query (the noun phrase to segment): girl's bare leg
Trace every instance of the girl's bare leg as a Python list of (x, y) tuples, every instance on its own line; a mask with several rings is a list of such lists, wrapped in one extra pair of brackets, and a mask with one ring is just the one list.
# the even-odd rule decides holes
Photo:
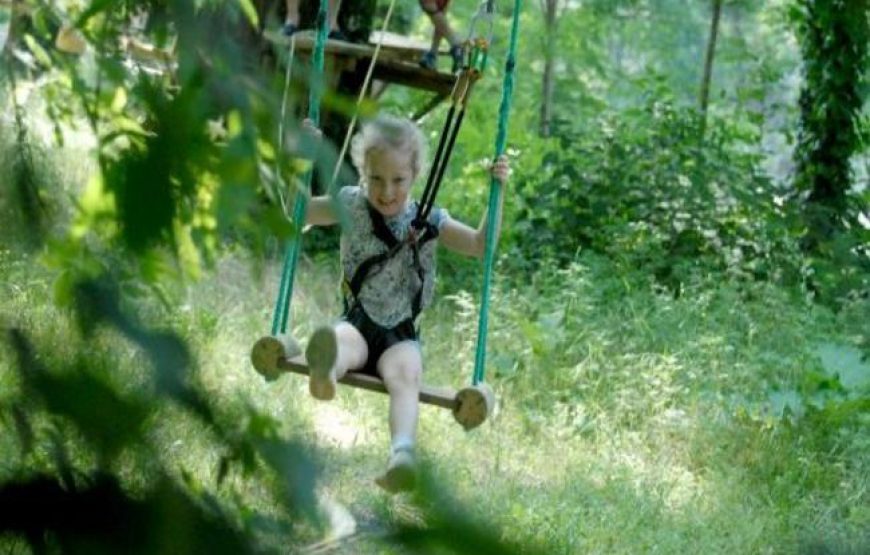
[(298, 0), (285, 0), (286, 12), (285, 23), (291, 23), (294, 25), (298, 25), (299, 19), (299, 5)]
[(329, 27), (329, 31), (337, 31), (339, 27), (337, 22), (338, 16), (338, 12), (340, 8), (340, 0), (329, 0), (328, 7)]
[(309, 366), (309, 390), (312, 396), (321, 400), (330, 400), (335, 397), (336, 383), (348, 370), (361, 368), (365, 365), (368, 357), (368, 347), (363, 337), (356, 328), (346, 322), (340, 322), (333, 326), (321, 327), (313, 333), (306, 349), (306, 356)]
[(413, 449), (416, 439), (419, 410), (419, 398), (422, 376), (422, 359), (419, 344), (414, 341), (405, 341), (388, 348), (378, 362), (378, 368), (390, 396), (389, 420), (391, 439), (391, 456), (386, 472), (375, 481), (387, 491), (393, 492), (411, 489), (414, 483), (414, 466)]
[[(450, 45), (453, 46), (459, 42), (444, 13), (442, 12), (436, 12), (434, 13), (428, 13), (434, 28), (434, 32), (438, 37), (440, 42), (440, 37), (446, 37)], [(435, 45), (435, 49), (437, 52), (437, 45)], [(434, 34), (433, 36), (433, 44), (434, 42)]]
[[(286, 12), (285, 23), (290, 23), (294, 25), (299, 25), (299, 0), (285, 0)], [(329, 0), (328, 8), (329, 20), (329, 30), (334, 31), (338, 29), (338, 25), (337, 21), (340, 4), (340, 0)]]
[(419, 344), (414, 341), (403, 341), (387, 349), (378, 362), (378, 368), (390, 396), (390, 407), (389, 418), (391, 438), (393, 446), (413, 446), (415, 442), (419, 409), (419, 398), (422, 376), (422, 360)]
[(443, 37), (436, 27), (433, 31), (433, 33), (430, 47), (430, 51), (437, 54), (441, 41)]

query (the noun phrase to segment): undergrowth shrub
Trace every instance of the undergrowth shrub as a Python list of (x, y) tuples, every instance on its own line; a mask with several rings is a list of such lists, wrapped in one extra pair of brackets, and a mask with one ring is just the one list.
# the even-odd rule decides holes
[(699, 120), (694, 110), (677, 107), (661, 93), (641, 107), (606, 113), (587, 123), (563, 127), (542, 158), (543, 166), (519, 175), (520, 207), (512, 248), (532, 266), (547, 258), (565, 264), (573, 259), (579, 249), (607, 255), (630, 268), (642, 268), (656, 276), (660, 282), (675, 287), (697, 270), (723, 272), (736, 277), (776, 280), (799, 277), (800, 268), (793, 226), (775, 184), (763, 174), (756, 129), (750, 124), (720, 120), (710, 121), (705, 140), (700, 140)]

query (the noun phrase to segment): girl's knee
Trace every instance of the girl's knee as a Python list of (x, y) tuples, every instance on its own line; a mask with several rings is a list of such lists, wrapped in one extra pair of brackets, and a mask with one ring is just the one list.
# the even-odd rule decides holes
[(391, 387), (412, 388), (419, 389), (421, 383), (422, 371), (418, 365), (401, 363), (393, 365), (382, 367), (382, 374), (387, 385)]
[(344, 322), (340, 322), (334, 326), (336, 336), (339, 347), (339, 350), (347, 359), (353, 369), (364, 364), (368, 356), (368, 346), (362, 334), (351, 324)]
[(335, 323), (334, 328), (337, 335), (340, 339), (352, 340), (362, 336), (361, 335), (360, 332), (352, 325), (346, 322), (341, 322)]
[[(388, 388), (408, 388), (419, 389), (422, 381), (422, 366), (418, 351), (409, 349), (404, 352), (398, 353), (388, 353), (382, 358), (379, 370)], [(386, 356), (393, 354), (397, 356)]]

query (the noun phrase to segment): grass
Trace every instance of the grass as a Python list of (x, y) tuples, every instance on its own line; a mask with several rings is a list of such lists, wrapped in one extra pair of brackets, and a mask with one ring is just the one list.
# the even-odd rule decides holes
[[(463, 433), (444, 410), (423, 408), (420, 430), (421, 451), (439, 491), (504, 540), (515, 545), (540, 545), (549, 553), (771, 553), (808, 551), (823, 544), (835, 552), (858, 553), (868, 547), (870, 452), (867, 414), (855, 414), (838, 429), (821, 429), (810, 419), (792, 421), (769, 413), (771, 391), (792, 386), (820, 364), (813, 347), (820, 342), (850, 342), (852, 335), (840, 317), (786, 292), (768, 286), (701, 283), (678, 299), (647, 287), (626, 288), (591, 262), (515, 290), (501, 280), (494, 299), (490, 378), (500, 402), (493, 420), (470, 434)], [(228, 254), (205, 280), (176, 290), (177, 305), (168, 310), (146, 300), (139, 302), (144, 319), (170, 326), (189, 342), (198, 364), (196, 378), (224, 418), (245, 421), (250, 408), (277, 419), (282, 437), (301, 439), (315, 448), (320, 496), (346, 508), (361, 528), (373, 534), (348, 545), (346, 552), (405, 552), (378, 539), (381, 531), (425, 517), (405, 499), (385, 498), (371, 483), (386, 461), (386, 397), (343, 388), (334, 403), (317, 403), (307, 398), (305, 381), (292, 375), (267, 385), (251, 369), (246, 355), (255, 338), (267, 331), (277, 269), (271, 265), (257, 278), (243, 254)], [(214, 492), (232, 511), (251, 506), (279, 518), (280, 512), (262, 484), (234, 470), (219, 488), (214, 482), (223, 451), (207, 428), (172, 406), (163, 406), (145, 424), (148, 439), (177, 480)], [(51, 278), (32, 257), (3, 253), (1, 320), (21, 327), (52, 348), (42, 353), (49, 362), (75, 353), (51, 338), (76, 336), (68, 316), (51, 305)], [(461, 385), (468, 377), (473, 359), (474, 302), (466, 292), (449, 290), (424, 319), (427, 382)], [(292, 314), (294, 333), (301, 338), (337, 312), (335, 263), (304, 261)], [(148, 387), (141, 353), (108, 331), (90, 350), (119, 389)], [(30, 455), (7, 457), (0, 473), (4, 480), (50, 464), (39, 448)], [(2, 406), (22, 400), (18, 382), (7, 358), (0, 376)], [(329, 535), (329, 524), (301, 525), (293, 540), (301, 544)], [(116, 469), (132, 484), (149, 482), (132, 454)], [(19, 452), (9, 420), (3, 419), (0, 438), (4, 453)], [(75, 439), (67, 440), (82, 472), (94, 463)]]

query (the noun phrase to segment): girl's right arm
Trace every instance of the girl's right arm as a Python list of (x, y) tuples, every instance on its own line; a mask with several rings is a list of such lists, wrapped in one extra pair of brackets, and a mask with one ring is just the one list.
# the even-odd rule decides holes
[(333, 207), (333, 199), (327, 195), (312, 197), (308, 202), (305, 218), (305, 225), (322, 226), (327, 226), (336, 224), (338, 220)]
[[(318, 226), (327, 226), (337, 224), (337, 219), (333, 205), (333, 200), (327, 195), (313, 197), (308, 200), (305, 217), (305, 225)], [(311, 120), (306, 118), (302, 122), (302, 131), (310, 136), (308, 140), (313, 142), (322, 140), (322, 132), (315, 126)]]

